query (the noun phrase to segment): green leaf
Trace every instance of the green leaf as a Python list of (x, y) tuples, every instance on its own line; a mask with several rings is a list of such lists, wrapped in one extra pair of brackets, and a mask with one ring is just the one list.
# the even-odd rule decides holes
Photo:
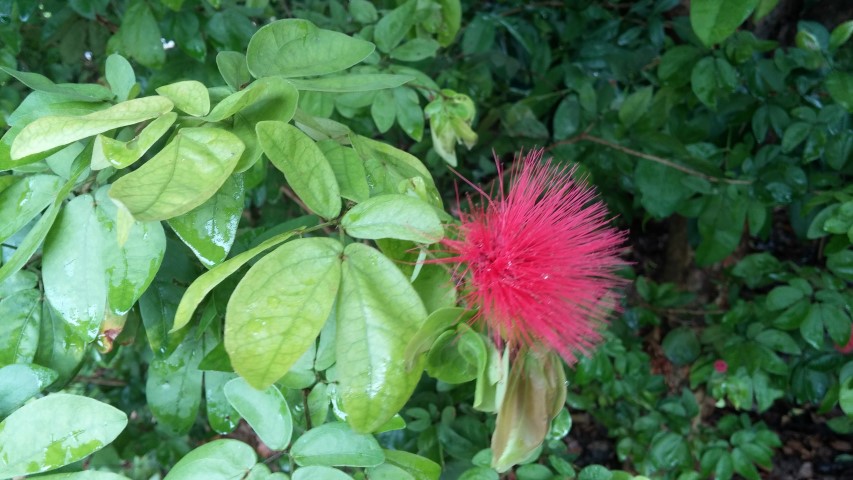
[(849, 112), (853, 112), (853, 75), (840, 71), (832, 71), (826, 79), (826, 87), (832, 98)]
[(407, 369), (405, 353), (407, 345), (427, 316), (424, 306), (409, 282), (392, 261), (376, 250), (363, 244), (354, 243), (347, 246), (344, 252), (343, 272), (340, 293), (337, 303), (337, 365), (339, 377), (339, 393), (348, 422), (356, 431), (373, 432), (400, 410), (411, 394), (421, 374), (419, 366)]
[(14, 77), (31, 89), (40, 92), (62, 95), (64, 101), (69, 101), (73, 100), (85, 102), (99, 102), (109, 100), (113, 97), (113, 93), (108, 89), (101, 85), (91, 84), (56, 84), (46, 77), (40, 74), (31, 72), (21, 72), (4, 66), (0, 66), (0, 70)]
[(166, 85), (159, 87), (155, 90), (158, 94), (171, 100), (176, 108), (192, 116), (201, 117), (207, 115), (210, 110), (210, 98), (206, 86), (200, 82), (193, 80), (187, 80)]
[(369, 0), (351, 0), (348, 6), (348, 10), (355, 21), (364, 24), (374, 23), (379, 17), (375, 7)]
[(839, 48), (845, 44), (853, 35), (853, 20), (848, 20), (836, 26), (832, 31), (829, 40), (828, 45), (831, 51), (832, 50)]
[(30, 363), (34, 358), (38, 344), (41, 313), (41, 296), (38, 290), (23, 290), (0, 300), (0, 317), (3, 321), (0, 325), (0, 365), (6, 365), (16, 363)]
[(695, 33), (705, 46), (710, 47), (728, 38), (752, 13), (760, 0), (693, 0), (690, 5), (690, 21)]
[(386, 463), (397, 466), (406, 471), (417, 480), (439, 480), (441, 472), (441, 468), (438, 464), (427, 458), (408, 452), (400, 450), (383, 450), (386, 458)]
[[(62, 181), (59, 177), (52, 175), (32, 175), (20, 179), (0, 192), (0, 218), (5, 219), (0, 225), (0, 242), (4, 241), (32, 221), (36, 216), (56, 199), (57, 194), (62, 186)], [(16, 177), (2, 177), (6, 178), (18, 178)]]
[(402, 40), (406, 34), (416, 22), (415, 12), (417, 4), (417, 0), (409, 0), (385, 15), (377, 23), (374, 30), (374, 40), (379, 50), (386, 53), (391, 52)]
[(460, 384), (476, 379), (486, 366), (488, 353), (485, 343), (479, 334), (463, 327), (461, 334), (454, 331), (447, 331), (440, 335), (429, 351), (427, 358), (427, 373), (432, 377), (449, 384)]
[(293, 79), (289, 81), (299, 90), (341, 93), (354, 92), (366, 92), (370, 91), (394, 88), (404, 84), (414, 79), (414, 77), (407, 75), (383, 74), (346, 74), (346, 75), (305, 79)]
[(853, 250), (849, 249), (832, 254), (827, 255), (827, 267), (832, 273), (841, 278), (848, 281), (853, 281)]
[(643, 115), (647, 114), (652, 101), (653, 91), (653, 87), (644, 87), (629, 95), (622, 104), (619, 110), (618, 116), (623, 125), (630, 127), (643, 117)]
[(200, 261), (209, 269), (225, 260), (236, 237), (237, 228), (244, 209), (244, 189), (242, 176), (233, 175), (228, 177), (220, 189), (211, 197), (193, 210), (168, 220), (169, 224), (178, 236), (193, 252)]
[(328, 423), (309, 430), (294, 442), (290, 452), (296, 464), (303, 467), (316, 465), (325, 466), (373, 467), (383, 463), (385, 459), (383, 451), (376, 440), (372, 435), (356, 433), (346, 423)]
[(146, 397), (149, 407), (157, 420), (171, 431), (179, 435), (187, 433), (196, 419), (200, 405), (203, 374), (197, 367), (204, 354), (201, 340), (188, 335), (167, 358), (154, 358), (150, 364), (146, 386)]
[(819, 303), (812, 303), (800, 327), (800, 332), (804, 340), (815, 349), (821, 350), (824, 343), (824, 333), (823, 304)]
[[(212, 429), (218, 433), (224, 435), (233, 432), (237, 426), (240, 420), (240, 415), (233, 407), (226, 397), (224, 391), (224, 386), (233, 379), (238, 378), (233, 372), (205, 371), (204, 376), (205, 404), (208, 421)], [(209, 355), (200, 363), (199, 368), (203, 369), (205, 362)], [(224, 348), (223, 347), (222, 353), (224, 357)]]
[(765, 304), (768, 310), (773, 311), (783, 310), (784, 309), (800, 300), (804, 295), (803, 291), (792, 286), (784, 285), (773, 288), (767, 295)]
[(452, 44), (457, 34), (461, 27), (462, 12), (462, 8), (460, 0), (437, 0), (441, 7), (441, 23), (438, 27), (437, 38), (441, 46), (448, 46)]
[(370, 191), (363, 162), (352, 148), (344, 146), (333, 140), (323, 140), (317, 143), (332, 169), (340, 189), (340, 196), (357, 203), (367, 200), (370, 195)]
[(132, 98), (134, 92), (138, 93), (139, 89), (133, 69), (129, 62), (123, 57), (116, 53), (112, 53), (107, 59), (105, 63), (105, 76), (110, 88), (115, 95), (118, 101), (122, 102)]
[(0, 283), (4, 282), (7, 278), (22, 268), (45, 239), (59, 214), (61, 205), (76, 183), (78, 178), (86, 168), (83, 159), (90, 150), (86, 149), (74, 161), (74, 166), (68, 181), (63, 186), (52, 203), (18, 245), (13, 255), (7, 259), (0, 269)]
[(11, 150), (12, 159), (20, 159), (27, 156), (46, 151), (113, 129), (138, 123), (161, 115), (171, 110), (173, 106), (171, 100), (158, 96), (152, 96), (123, 102), (109, 108), (82, 116), (49, 116), (40, 118), (27, 125), (15, 138)]
[(248, 445), (237, 440), (229, 439), (218, 439), (205, 444), (193, 450), (176, 463), (163, 480), (232, 480), (241, 478), (256, 464), (257, 458), (254, 450)]
[(235, 378), (227, 383), (224, 388), (225, 395), (231, 404), (249, 424), (263, 443), (273, 450), (284, 450), (290, 442), (293, 429), (293, 422), (287, 402), (276, 386), (272, 385), (261, 391), (255, 389), (242, 378)]
[(56, 380), (58, 376), (55, 371), (35, 364), (26, 364), (18, 363), (4, 366), (0, 370), (0, 417), (4, 417), (28, 400), (46, 388)]
[(45, 241), (42, 266), (45, 297), (62, 317), (69, 323), (78, 327), (86, 339), (90, 341), (96, 337), (105, 314), (107, 301), (107, 288), (105, 257), (103, 242), (107, 233), (96, 212), (94, 198), (88, 194), (75, 197), (63, 210)]
[(157, 20), (147, 2), (143, 1), (136, 1), (122, 14), (123, 21), (119, 30), (115, 37), (121, 45), (120, 50), (143, 65), (155, 69), (159, 68), (164, 64), (166, 56), (162, 41), (162, 35)]
[(316, 465), (318, 466), (308, 466), (299, 468), (295, 470), (292, 476), (292, 480), (352, 480), (352, 477), (337, 469), (330, 467)]
[(760, 332), (755, 338), (756, 341), (767, 346), (776, 351), (792, 355), (801, 355), (801, 349), (794, 339), (787, 333), (779, 330), (771, 329)]
[(340, 281), (340, 258), (342, 246), (337, 240), (325, 238), (298, 239), (282, 246), (256, 263), (236, 287), (227, 306), (225, 329), (225, 346), (236, 372), (257, 388), (265, 388), (283, 376), (316, 339), (331, 311)]
[(698, 356), (701, 350), (701, 347), (693, 329), (684, 327), (680, 327), (670, 331), (663, 340), (662, 347), (665, 355), (674, 364), (678, 366), (684, 366), (694, 361)]
[(419, 177), (425, 182), (429, 197), (428, 201), (433, 205), (440, 207), (442, 203), (432, 177), (429, 172), (420, 160), (411, 154), (381, 142), (354, 134), (349, 137), (356, 152), (362, 160), (366, 174), (371, 180), (371, 195), (390, 193), (400, 193), (398, 189), (400, 183), (409, 179)]
[(436, 53), (440, 46), (439, 42), (430, 38), (414, 38), (395, 48), (390, 53), (390, 57), (393, 59), (408, 62), (414, 62), (430, 58), (435, 57)]
[(396, 118), (401, 127), (407, 135), (417, 142), (422, 139), (425, 123), (424, 114), (419, 102), (417, 93), (413, 88), (404, 87), (402, 88), (395, 88), (392, 92), (396, 109)]
[(786, 153), (793, 151), (798, 146), (808, 137), (812, 130), (812, 125), (805, 122), (794, 122), (785, 129), (782, 140), (782, 151)]
[(194, 311), (208, 293), (229, 276), (238, 270), (246, 263), (259, 254), (290, 239), (294, 235), (299, 231), (291, 231), (280, 234), (265, 241), (259, 245), (228, 260), (214, 267), (197, 278), (186, 291), (181, 300), (174, 317), (174, 325), (170, 332), (175, 332), (188, 324)]
[(371, 103), (371, 116), (380, 133), (385, 133), (392, 127), (396, 118), (396, 106), (392, 92), (388, 90), (384, 90), (377, 93), (375, 100)]
[(120, 169), (126, 168), (142, 157), (171, 127), (177, 119), (177, 113), (169, 112), (152, 121), (135, 138), (125, 142), (102, 135), (96, 136), (93, 148), (91, 166), (93, 170), (100, 170), (110, 166)]
[(344, 70), (360, 62), (373, 52), (375, 46), (369, 42), (351, 37), (339, 32), (321, 29), (309, 21), (300, 19), (283, 19), (268, 24), (260, 28), (252, 37), (248, 45), (247, 56), (248, 69), (256, 78), (279, 75), (288, 78), (328, 74)]
[(243, 53), (231, 51), (220, 51), (216, 57), (216, 63), (220, 73), (227, 84), (235, 91), (239, 91), (252, 80), (248, 69), (246, 61), (246, 57)]
[(577, 95), (571, 93), (563, 99), (558, 106), (553, 119), (553, 135), (555, 139), (560, 140), (566, 139), (574, 135), (579, 131), (581, 119), (581, 110)]
[[(640, 203), (649, 214), (657, 218), (666, 218), (676, 211), (682, 202), (690, 193), (681, 181), (685, 178), (685, 174), (671, 167), (656, 162), (645, 160), (639, 160), (636, 165), (634, 179), (636, 186), (640, 193)], [(661, 185), (667, 185), (667, 188), (661, 188)]]
[(698, 227), (702, 240), (696, 252), (696, 259), (699, 264), (705, 265), (722, 260), (736, 249), (742, 237), (748, 202), (735, 190), (712, 196), (706, 203), (699, 216)]
[(369, 239), (392, 238), (428, 244), (437, 242), (445, 235), (439, 218), (431, 206), (416, 198), (406, 195), (390, 194), (376, 196), (356, 205), (345, 214), (341, 220), (341, 225), (345, 230), (347, 234), (356, 238)]
[(204, 127), (181, 129), (168, 145), (138, 169), (120, 178), (112, 185), (110, 196), (125, 206), (137, 220), (144, 221), (164, 220), (186, 213), (202, 204), (220, 188), (234, 169), (244, 149), (243, 144), (236, 136), (222, 129)]
[(87, 471), (47, 475), (41, 475), (37, 478), (44, 480), (131, 480), (127, 477), (113, 473), (93, 470), (85, 470)]
[(57, 373), (58, 377), (53, 387), (58, 388), (70, 381), (77, 372), (79, 366), (87, 350), (89, 344), (78, 329), (64, 321), (47, 302), (42, 302), (42, 310), (38, 341), (38, 347), (34, 361), (40, 365), (51, 369)]
[(123, 412), (108, 405), (87, 397), (65, 394), (53, 394), (29, 403), (14, 412), (0, 424), (0, 477), (6, 478), (32, 474), (54, 469), (77, 461), (102, 448), (117, 437), (127, 425), (127, 417)]
[(287, 182), (307, 207), (324, 218), (336, 218), (340, 212), (341, 204), (339, 189), (334, 173), (323, 153), (313, 140), (296, 127), (280, 121), (264, 121), (257, 124), (256, 129), (259, 141), (264, 152), (273, 164), (284, 173)]
[(232, 132), (238, 135), (247, 147), (234, 171), (241, 172), (247, 170), (260, 158), (262, 151), (256, 132), (255, 127), (258, 122), (266, 120), (288, 121), (294, 116), (297, 106), (299, 93), (289, 81), (276, 77), (267, 77), (254, 82), (249, 89), (262, 88), (261, 92), (252, 103), (234, 114), (234, 124)]

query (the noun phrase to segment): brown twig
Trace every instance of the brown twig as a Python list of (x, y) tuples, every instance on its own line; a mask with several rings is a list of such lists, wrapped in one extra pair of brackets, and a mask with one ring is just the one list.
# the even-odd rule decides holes
[(85, 383), (94, 385), (109, 386), (119, 387), (128, 385), (125, 381), (114, 379), (98, 377), (86, 376), (79, 375), (74, 377), (74, 381), (80, 383)]
[(748, 185), (754, 183), (750, 180), (745, 180), (722, 178), (708, 175), (665, 158), (631, 149), (588, 133), (589, 129), (588, 127), (584, 132), (572, 138), (554, 143), (544, 150), (549, 151), (559, 146), (577, 143), (582, 141), (586, 141), (598, 144), (621, 152), (636, 157), (655, 162), (680, 171), (687, 174), (701, 178), (714, 183), (723, 183), (737, 185)]

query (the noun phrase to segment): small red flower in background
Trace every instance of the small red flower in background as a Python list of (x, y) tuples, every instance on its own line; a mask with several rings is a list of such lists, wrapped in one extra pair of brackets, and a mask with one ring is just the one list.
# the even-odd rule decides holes
[(726, 373), (728, 368), (727, 362), (723, 360), (719, 359), (714, 362), (713, 366), (715, 370), (719, 373)]
[(600, 330), (615, 304), (610, 290), (623, 283), (613, 272), (625, 264), (618, 256), (625, 235), (608, 226), (605, 204), (596, 200), (594, 190), (572, 179), (573, 169), (555, 167), (550, 160), (542, 161), (542, 150), (536, 150), (517, 160), (511, 171), (511, 186), (506, 190), (501, 177), (497, 199), (480, 191), (487, 201), (485, 205), (472, 205), (469, 213), (463, 213), (455, 238), (441, 241), (452, 256), (438, 261), (459, 263), (465, 283), (465, 297), (470, 307), (479, 307), (475, 320), (484, 321), (498, 342), (504, 339), (513, 347), (541, 343), (557, 352), (571, 365), (579, 354), (587, 354), (601, 337)]

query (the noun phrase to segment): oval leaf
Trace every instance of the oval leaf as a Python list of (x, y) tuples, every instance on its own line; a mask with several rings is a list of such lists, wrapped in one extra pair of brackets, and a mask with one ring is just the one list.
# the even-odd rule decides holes
[(124, 205), (138, 221), (164, 220), (186, 213), (202, 204), (218, 190), (232, 172), (244, 149), (243, 143), (233, 134), (220, 128), (183, 128), (170, 143), (140, 168), (118, 179), (111, 187), (110, 196)]
[(176, 108), (190, 115), (198, 117), (207, 115), (210, 110), (210, 100), (207, 88), (200, 82), (193, 80), (188, 80), (162, 86), (156, 89), (157, 93), (173, 102)]
[(235, 289), (227, 306), (224, 342), (236, 372), (257, 388), (265, 388), (283, 376), (299, 358), (315, 341), (331, 311), (340, 281), (340, 258), (342, 246), (337, 240), (325, 238), (298, 239), (284, 245), (257, 262), (249, 271)]
[(352, 480), (352, 477), (341, 471), (330, 467), (322, 466), (307, 466), (295, 470), (292, 476), (292, 480)]
[(57, 468), (79, 460), (102, 448), (117, 437), (127, 425), (127, 415), (114, 407), (87, 397), (65, 394), (53, 394), (30, 403), (15, 411), (0, 424), (0, 479), (37, 473)]
[(300, 19), (286, 19), (273, 22), (259, 29), (249, 42), (247, 53), (248, 70), (257, 78), (276, 75), (288, 78), (326, 74), (344, 70), (360, 62), (373, 52), (375, 47), (372, 43), (348, 36), (342, 33), (321, 29), (309, 21)]
[(43, 390), (57, 379), (58, 375), (55, 371), (35, 364), (13, 364), (0, 368), (0, 417), (3, 417)]
[(345, 248), (341, 289), (337, 305), (337, 367), (339, 379), (339, 392), (348, 421), (356, 431), (367, 432), (375, 431), (396, 414), (409, 398), (422, 373), (419, 365), (411, 369), (406, 368), (406, 347), (427, 316), (426, 308), (408, 280), (393, 262), (376, 250), (363, 244), (353, 243)]
[(174, 123), (177, 118), (176, 112), (168, 112), (152, 121), (134, 138), (126, 142), (121, 141), (102, 135), (96, 137), (93, 149), (91, 164), (93, 170), (97, 170), (112, 166), (118, 169), (126, 168), (143, 156), (168, 130)]
[(51, 116), (39, 118), (26, 126), (15, 138), (11, 150), (11, 158), (18, 159), (38, 153), (117, 128), (138, 123), (164, 114), (173, 108), (172, 102), (165, 97), (153, 96), (124, 102), (104, 110), (81, 116)]
[(166, 476), (164, 480), (232, 480), (242, 478), (256, 463), (257, 457), (252, 447), (239, 441), (230, 439), (219, 439), (203, 445), (190, 452), (179, 461)]
[(257, 123), (256, 130), (263, 151), (274, 165), (283, 172), (288, 183), (306, 206), (324, 218), (333, 218), (338, 216), (341, 208), (340, 191), (331, 166), (316, 143), (296, 127), (280, 121), (265, 121)]
[(208, 268), (220, 263), (226, 258), (236, 237), (238, 224), (243, 212), (244, 202), (244, 192), (242, 175), (234, 175), (227, 178), (224, 184), (213, 196), (196, 208), (182, 215), (169, 219), (168, 222), (178, 236), (193, 252), (200, 261)]
[(708, 47), (721, 42), (730, 36), (749, 17), (760, 0), (692, 0), (690, 7), (690, 20), (694, 31), (701, 41)]
[(372, 467), (383, 463), (385, 459), (384, 453), (376, 440), (372, 435), (355, 433), (347, 424), (338, 422), (325, 424), (310, 430), (305, 433), (296, 441), (291, 449), (291, 454), (295, 462), (302, 467), (315, 465), (326, 466)]
[(26, 225), (54, 200), (62, 185), (62, 180), (54, 175), (32, 175), (19, 180), (0, 192), (0, 216), (3, 220), (0, 224), (0, 241), (4, 241)]
[(237, 411), (250, 425), (264, 444), (274, 450), (284, 450), (290, 442), (293, 428), (293, 422), (288, 404), (278, 388), (272, 385), (261, 391), (254, 388), (241, 378), (235, 378), (227, 383), (224, 388), (225, 395), (230, 403)]
[(372, 197), (349, 210), (342, 218), (341, 223), (347, 234), (355, 238), (370, 239), (391, 238), (429, 244), (439, 241), (443, 237), (444, 233), (440, 220), (431, 206), (421, 200), (407, 195), (394, 194)]
[(247, 262), (264, 251), (286, 241), (299, 232), (293, 231), (281, 234), (267, 240), (259, 245), (228, 260), (206, 272), (197, 278), (186, 291), (182, 298), (175, 314), (174, 325), (171, 332), (178, 330), (188, 324), (194, 311), (207, 294), (226, 278), (235, 272)]

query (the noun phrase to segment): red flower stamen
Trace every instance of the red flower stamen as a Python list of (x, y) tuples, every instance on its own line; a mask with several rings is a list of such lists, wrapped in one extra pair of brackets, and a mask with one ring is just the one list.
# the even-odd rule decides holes
[(500, 344), (504, 339), (513, 347), (541, 343), (557, 352), (571, 365), (579, 354), (587, 355), (601, 337), (601, 329), (615, 305), (612, 290), (624, 282), (613, 273), (626, 263), (618, 257), (625, 235), (608, 226), (606, 206), (596, 199), (594, 190), (571, 179), (574, 169), (554, 167), (549, 160), (542, 162), (542, 149), (518, 157), (511, 173), (511, 187), (506, 189), (499, 174), (499, 195), (495, 199), (477, 189), (485, 197), (486, 205), (471, 205), (470, 212), (462, 214), (455, 238), (441, 241), (451, 256), (437, 261), (444, 263), (460, 263), (458, 273), (464, 285), (465, 298), (469, 306), (479, 308), (474, 320), (484, 322)]

